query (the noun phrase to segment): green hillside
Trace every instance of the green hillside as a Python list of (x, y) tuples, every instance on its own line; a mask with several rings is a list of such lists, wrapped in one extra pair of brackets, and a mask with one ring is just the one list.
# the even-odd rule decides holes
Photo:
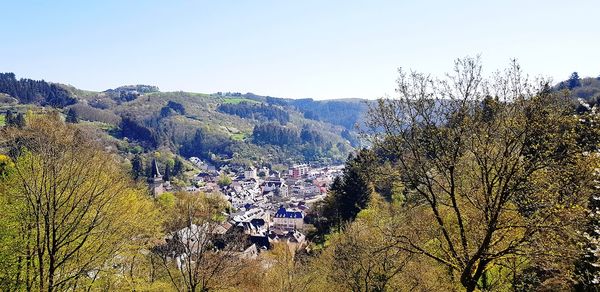
[[(299, 103), (293, 100), (238, 93), (223, 93), (209, 94), (185, 92), (160, 92), (157, 87), (145, 85), (128, 85), (100, 92), (82, 90), (70, 85), (55, 84), (25, 79), (17, 80), (13, 73), (5, 73), (0, 91), (17, 98), (3, 98), (7, 101), (2, 103), (4, 111), (11, 109), (22, 112), (13, 101), (18, 100), (20, 105), (27, 104), (35, 110), (58, 108), (65, 116), (69, 110), (73, 111), (79, 121), (87, 127), (104, 134), (103, 139), (112, 143), (126, 155), (141, 151), (149, 153), (159, 150), (186, 157), (197, 156), (218, 164), (225, 162), (244, 165), (253, 163), (284, 164), (305, 162), (329, 164), (343, 162), (358, 143), (357, 136), (351, 124), (364, 108), (357, 100), (341, 101), (323, 101), (303, 100)], [(330, 102), (334, 102), (336, 110), (351, 114), (355, 119), (348, 119), (331, 110)], [(56, 102), (58, 92), (61, 102)], [(37, 88), (27, 84), (36, 84)]]

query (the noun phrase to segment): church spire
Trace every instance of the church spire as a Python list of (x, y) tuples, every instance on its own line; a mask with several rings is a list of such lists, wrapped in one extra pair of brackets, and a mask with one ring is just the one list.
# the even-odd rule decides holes
[(153, 159), (152, 162), (152, 170), (151, 174), (152, 178), (156, 179), (157, 178), (162, 178), (162, 176), (159, 171), (158, 165), (155, 159)]

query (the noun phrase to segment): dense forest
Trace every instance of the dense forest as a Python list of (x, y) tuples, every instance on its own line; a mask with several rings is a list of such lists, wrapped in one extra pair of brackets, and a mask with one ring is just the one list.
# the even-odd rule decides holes
[(276, 107), (263, 104), (259, 104), (246, 102), (242, 102), (237, 104), (231, 103), (227, 103), (221, 104), (218, 108), (219, 111), (230, 114), (233, 114), (243, 118), (249, 118), (266, 121), (277, 121), (281, 124), (284, 125), (289, 122), (290, 117), (288, 113), (281, 109)]
[(362, 115), (366, 110), (369, 102), (365, 100), (336, 100), (316, 101), (310, 98), (304, 99), (286, 99), (271, 97), (265, 97), (265, 101), (270, 104), (284, 106), (290, 106), (303, 113), (303, 116), (308, 119), (325, 121), (333, 124), (342, 126), (349, 130), (353, 130), (362, 117)]
[(215, 135), (207, 135), (202, 128), (196, 130), (195, 134), (189, 139), (184, 140), (181, 145), (179, 152), (185, 157), (190, 157), (195, 156), (210, 160), (212, 153), (230, 156), (234, 153), (231, 147), (233, 143), (231, 140)]
[[(218, 92), (216, 95), (228, 97), (243, 98), (250, 100), (255, 104), (258, 102), (262, 102), (272, 106), (286, 107), (296, 110), (302, 114), (304, 118), (318, 121), (322, 121), (341, 126), (349, 130), (355, 130), (356, 126), (361, 120), (369, 105), (372, 101), (361, 99), (320, 100), (314, 100), (310, 98), (294, 99), (281, 98), (269, 96), (262, 96), (251, 93), (247, 93), (243, 94), (238, 92)], [(244, 117), (250, 117), (251, 113), (246, 113)], [(234, 105), (232, 108), (236, 108)]]
[(67, 90), (56, 84), (48, 83), (42, 80), (22, 79), (16, 79), (15, 73), (0, 73), (0, 93), (4, 93), (18, 99), (22, 103), (32, 103), (40, 105), (47, 105), (61, 108), (75, 103), (76, 101)]
[(282, 146), (287, 145), (291, 145), (299, 143), (300, 141), (299, 131), (294, 128), (282, 126), (275, 124), (261, 124), (263, 125), (258, 125), (254, 128), (252, 136), (255, 142), (260, 143), (265, 143), (277, 145)]
[(149, 148), (153, 148), (157, 147), (159, 142), (157, 136), (156, 132), (149, 128), (143, 125), (141, 125), (133, 119), (128, 117), (124, 117), (121, 121), (120, 127), (122, 136), (135, 140), (141, 143), (145, 146)]

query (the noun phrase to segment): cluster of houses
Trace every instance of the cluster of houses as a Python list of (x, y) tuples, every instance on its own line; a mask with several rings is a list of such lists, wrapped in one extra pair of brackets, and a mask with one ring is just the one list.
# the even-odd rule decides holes
[(258, 248), (268, 249), (273, 242), (285, 242), (300, 247), (307, 243), (303, 233), (305, 216), (313, 204), (326, 196), (327, 189), (336, 176), (341, 174), (343, 166), (322, 167), (314, 168), (306, 164), (292, 165), (287, 172), (274, 171), (266, 167), (228, 168), (228, 175), (231, 179), (231, 183), (227, 185), (219, 185), (218, 181), (224, 171), (217, 169), (209, 163), (193, 156), (190, 160), (202, 171), (192, 180), (198, 185), (189, 187), (188, 191), (196, 191), (213, 192), (217, 189), (231, 205), (233, 211), (228, 215), (228, 226), (243, 228), (244, 232)]
[[(239, 252), (242, 257), (256, 257), (260, 251), (270, 249), (274, 243), (286, 243), (295, 251), (307, 245), (305, 234), (305, 216), (315, 202), (323, 199), (331, 182), (342, 173), (343, 166), (323, 167), (311, 167), (305, 164), (293, 165), (284, 173), (264, 167), (258, 169), (254, 167), (236, 168), (227, 167), (218, 169), (213, 165), (194, 156), (188, 160), (200, 170), (198, 174), (192, 178), (192, 185), (185, 187), (185, 191), (194, 192), (216, 193), (223, 196), (231, 204), (231, 211), (226, 221), (214, 226), (205, 224), (198, 226), (193, 224), (166, 238), (166, 247), (177, 244), (181, 247), (193, 248), (203, 236), (210, 234), (226, 245), (228, 239), (239, 239), (239, 235), (243, 235), (245, 244)], [(154, 160), (150, 185), (154, 197), (172, 189), (168, 181), (164, 181)], [(185, 252), (186, 248), (177, 248), (181, 253), (173, 257), (180, 261), (193, 251)], [(229, 183), (219, 183), (223, 176), (229, 176)]]

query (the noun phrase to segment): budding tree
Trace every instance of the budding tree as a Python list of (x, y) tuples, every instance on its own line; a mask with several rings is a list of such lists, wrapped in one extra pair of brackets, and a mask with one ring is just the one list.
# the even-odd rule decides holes
[(397, 217), (399, 223), (389, 228), (388, 233), (396, 244), (406, 252), (432, 259), (449, 270), (450, 277), (458, 282), (468, 291), (493, 285), (487, 279), (491, 273), (506, 274), (508, 263), (521, 256), (531, 257), (530, 264), (558, 262), (559, 258), (570, 262), (576, 253), (574, 245), (561, 244), (577, 238), (578, 220), (569, 220), (575, 217), (580, 218), (591, 184), (590, 173), (596, 163), (595, 157), (585, 156), (577, 140), (577, 119), (572, 113), (572, 106), (566, 98), (552, 92), (545, 82), (533, 84), (522, 74), (517, 62), (512, 62), (509, 68), (485, 79), (479, 58), (464, 58), (456, 61), (453, 73), (442, 79), (436, 79), (422, 73), (400, 71), (396, 98), (381, 99), (370, 108), (367, 116), (368, 136), (376, 149), (380, 149), (399, 172), (405, 189), (406, 199)]

